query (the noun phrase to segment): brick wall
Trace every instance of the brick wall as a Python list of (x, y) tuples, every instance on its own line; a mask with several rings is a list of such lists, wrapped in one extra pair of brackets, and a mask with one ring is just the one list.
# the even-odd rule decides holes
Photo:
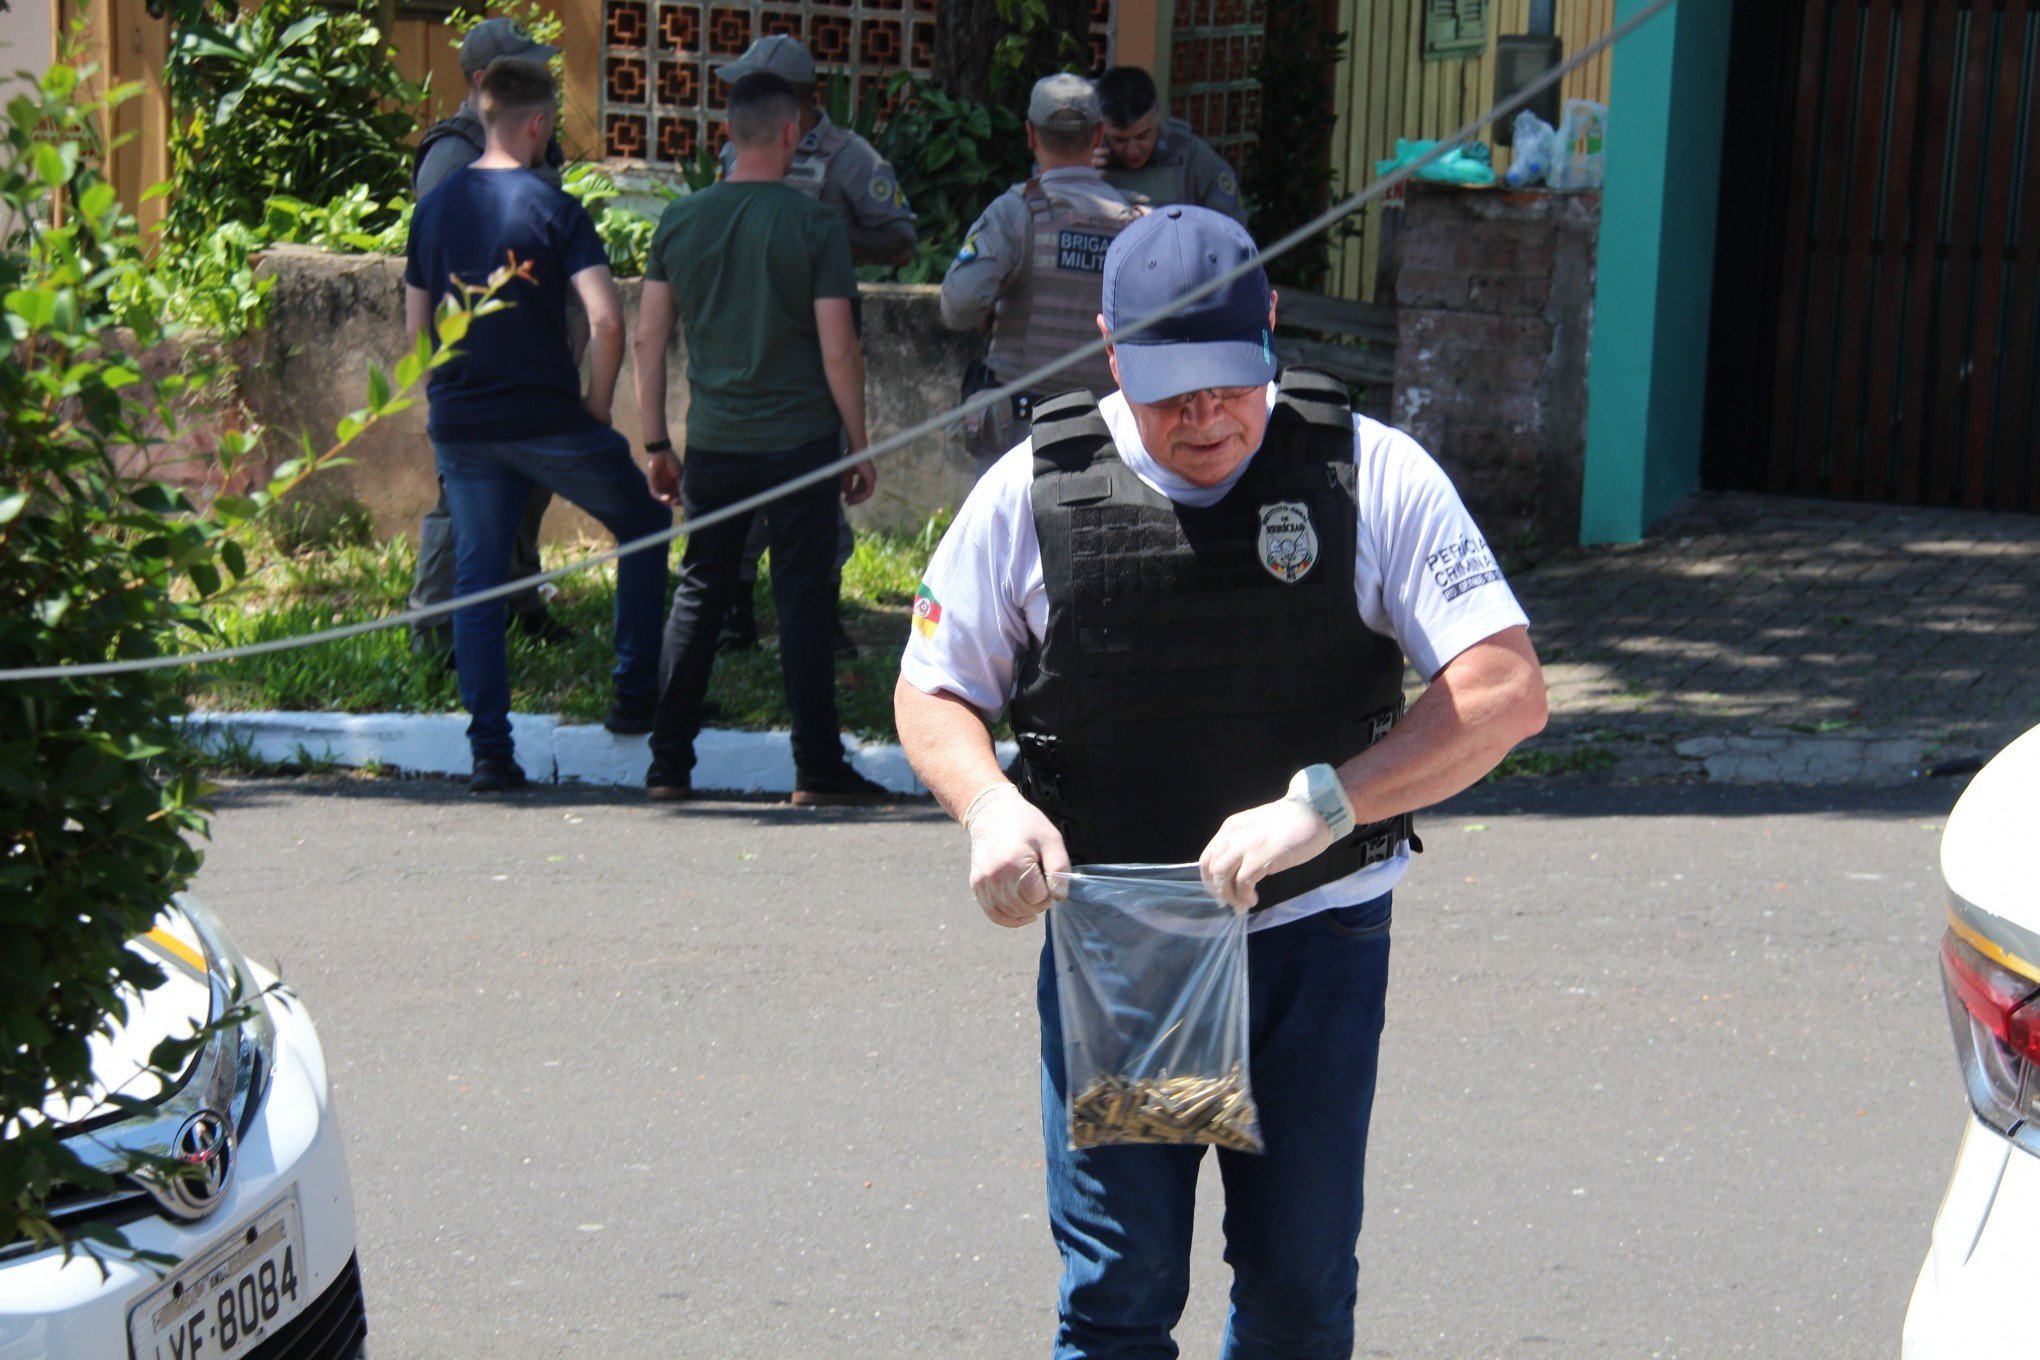
[(1512, 546), (1516, 557), (1577, 542), (1587, 411), (1586, 380), (1600, 206), (1598, 193), (1480, 192), (1412, 183), (1398, 240), (1398, 339), (1393, 422), (1416, 437), (1445, 467), (1495, 546)]

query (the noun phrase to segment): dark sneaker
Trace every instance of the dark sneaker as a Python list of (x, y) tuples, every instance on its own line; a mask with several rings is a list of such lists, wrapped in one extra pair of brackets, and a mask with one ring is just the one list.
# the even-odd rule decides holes
[(553, 617), (549, 608), (537, 608), (515, 614), (512, 621), (515, 627), (526, 636), (546, 644), (562, 646), (573, 644), (579, 640), (580, 635)]
[(692, 797), (691, 779), (687, 774), (671, 775), (655, 763), (647, 770), (645, 794), (649, 801), (660, 802), (684, 801)]
[(653, 730), (656, 707), (656, 697), (646, 695), (629, 697), (621, 696), (614, 698), (603, 720), (603, 726), (613, 734), (630, 736), (648, 734)]
[(860, 655), (860, 648), (857, 642), (849, 635), (840, 618), (832, 620), (833, 635), (831, 643), (835, 657), (845, 659), (854, 658)]
[(493, 794), (523, 789), (529, 784), (525, 773), (511, 756), (479, 756), (474, 759), (469, 791), (476, 794)]
[(756, 648), (759, 643), (758, 627), (753, 599), (747, 594), (731, 606), (716, 647), (721, 652), (749, 651)]
[(838, 768), (815, 771), (798, 771), (791, 801), (795, 806), (866, 806), (896, 802), (899, 796), (880, 785), (862, 776), (846, 764)]

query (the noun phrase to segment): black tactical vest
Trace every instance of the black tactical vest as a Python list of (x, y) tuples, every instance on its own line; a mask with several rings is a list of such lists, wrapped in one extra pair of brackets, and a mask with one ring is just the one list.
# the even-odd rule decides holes
[[(475, 159), (486, 151), (486, 131), (479, 116), (469, 105), (463, 104), (455, 113), (430, 126), (421, 136), (413, 152), (411, 175), (415, 190), (426, 155), (436, 143), (450, 137), (463, 141), (473, 149)], [(564, 154), (556, 136), (549, 140), (543, 162), (549, 178), (557, 183), (564, 160)]]
[[(1310, 370), (1285, 371), (1265, 441), (1232, 491), (1208, 509), (1179, 505), (1149, 487), (1119, 458), (1094, 398), (1074, 391), (1038, 406), (1033, 425), (1035, 472), (1031, 493), (1049, 607), (1046, 636), (1023, 656), (1010, 715), (1021, 750), (1021, 788), (1063, 832), (1073, 863), (1194, 861), (1229, 814), (1282, 796), (1294, 771), (1319, 761), (1339, 765), (1383, 736), (1401, 715), (1404, 660), (1397, 641), (1368, 629), (1360, 617), (1352, 578), (1358, 527), (1350, 404), (1342, 383)], [(1412, 831), (1408, 814), (1354, 830), (1312, 861), (1262, 880), (1258, 900), (1267, 907), (1391, 857)]]

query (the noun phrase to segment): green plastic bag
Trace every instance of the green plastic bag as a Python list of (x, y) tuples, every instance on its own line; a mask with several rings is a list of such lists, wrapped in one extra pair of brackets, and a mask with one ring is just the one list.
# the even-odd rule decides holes
[[(1494, 186), (1496, 179), (1486, 144), (1475, 142), (1459, 146), (1418, 170), (1413, 178), (1425, 181), (1475, 187)], [(1439, 144), (1434, 140), (1412, 141), (1398, 138), (1395, 158), (1377, 161), (1377, 174), (1384, 176), (1433, 150)]]

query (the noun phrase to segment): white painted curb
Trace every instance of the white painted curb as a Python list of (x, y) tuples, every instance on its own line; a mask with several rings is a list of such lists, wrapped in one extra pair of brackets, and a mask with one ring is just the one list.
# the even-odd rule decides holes
[[(262, 712), (194, 713), (182, 720), (203, 747), (244, 746), (259, 760), (281, 763), (321, 760), (356, 769), (372, 763), (400, 772), (465, 776), (471, 769), (465, 714)], [(645, 736), (620, 737), (597, 725), (566, 725), (553, 715), (512, 714), (513, 737), (519, 762), (533, 781), (623, 786), (642, 785), (650, 761)], [(698, 789), (785, 794), (793, 789), (794, 771), (788, 731), (752, 732), (710, 728), (697, 738), (693, 784)], [(905, 795), (926, 793), (898, 744), (843, 738), (850, 761), (859, 772), (888, 789)], [(996, 753), (1003, 766), (1018, 753), (1013, 742), (1000, 742)]]

